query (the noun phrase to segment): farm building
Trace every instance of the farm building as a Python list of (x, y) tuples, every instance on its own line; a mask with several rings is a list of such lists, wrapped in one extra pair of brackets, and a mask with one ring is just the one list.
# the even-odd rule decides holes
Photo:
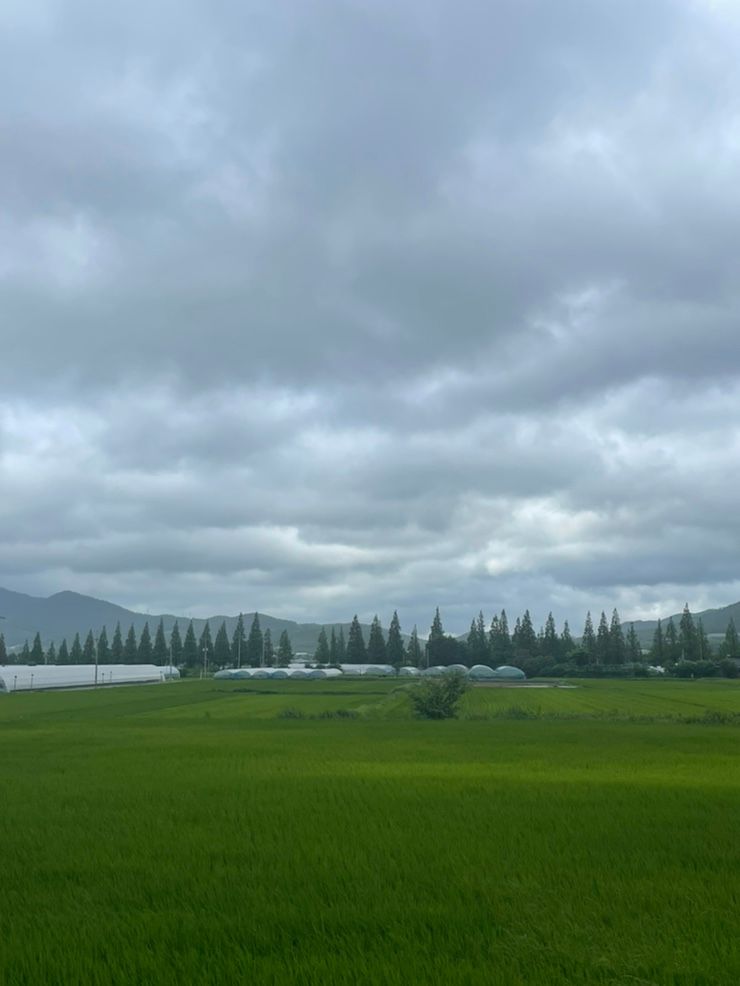
[(18, 665), (0, 666), (0, 693), (19, 691), (78, 688), (126, 684), (149, 683), (179, 678), (179, 673), (176, 668), (147, 665), (98, 665), (96, 678), (96, 665)]

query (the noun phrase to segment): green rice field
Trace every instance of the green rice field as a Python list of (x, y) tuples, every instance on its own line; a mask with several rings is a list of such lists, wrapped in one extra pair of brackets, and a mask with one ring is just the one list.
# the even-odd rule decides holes
[(0, 695), (0, 983), (10, 986), (113, 984), (475, 984), (608, 984), (612, 986), (735, 986), (740, 980), (740, 686), (732, 681), (580, 681), (577, 688), (473, 688), (465, 697), (460, 719), (432, 723), (411, 718), (406, 684), (346, 680), (336, 681), (191, 681), (93, 691)]

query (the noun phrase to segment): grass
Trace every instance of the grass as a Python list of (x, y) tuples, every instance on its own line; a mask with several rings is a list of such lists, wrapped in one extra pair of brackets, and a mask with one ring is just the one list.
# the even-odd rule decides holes
[[(704, 727), (681, 720), (740, 711), (740, 689), (735, 682), (587, 682), (574, 690), (476, 689), (466, 696), (464, 714), (480, 718), (425, 723), (408, 717), (408, 696), (393, 682), (238, 682), (184, 681), (176, 684), (98, 691), (0, 696), (1, 983), (13, 984), (251, 983), (346, 984), (574, 984), (715, 986), (740, 982), (740, 947), (736, 936), (740, 867), (740, 730), (731, 724)], [(358, 719), (280, 718), (287, 707), (312, 717), (342, 709), (358, 711)], [(534, 719), (509, 718), (506, 710), (526, 708)]]

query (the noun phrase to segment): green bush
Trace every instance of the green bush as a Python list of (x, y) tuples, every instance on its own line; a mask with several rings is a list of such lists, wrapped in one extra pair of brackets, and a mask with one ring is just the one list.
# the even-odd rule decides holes
[(434, 719), (442, 719), (455, 718), (460, 700), (469, 687), (468, 678), (461, 672), (456, 671), (446, 673), (437, 678), (426, 678), (413, 688), (410, 694), (411, 702), (415, 713), (419, 718)]

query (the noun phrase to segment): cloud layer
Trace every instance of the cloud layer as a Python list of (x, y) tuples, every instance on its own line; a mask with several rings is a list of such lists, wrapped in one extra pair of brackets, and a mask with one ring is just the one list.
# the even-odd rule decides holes
[(85, 0), (5, 5), (0, 16), (0, 112), (0, 306), (2, 326), (0, 437), (0, 585), (41, 594), (71, 587), (135, 607), (200, 614), (258, 608), (276, 615), (321, 620), (399, 611), (405, 625), (426, 623), (438, 603), (450, 629), (462, 630), (479, 607), (572, 617), (615, 605), (634, 618), (740, 599), (736, 473), (740, 443), (739, 295), (740, 19), (731, 4), (674, 0), (597, 5), (575, 2), (334, 2), (129, 4), (115, 12)]

